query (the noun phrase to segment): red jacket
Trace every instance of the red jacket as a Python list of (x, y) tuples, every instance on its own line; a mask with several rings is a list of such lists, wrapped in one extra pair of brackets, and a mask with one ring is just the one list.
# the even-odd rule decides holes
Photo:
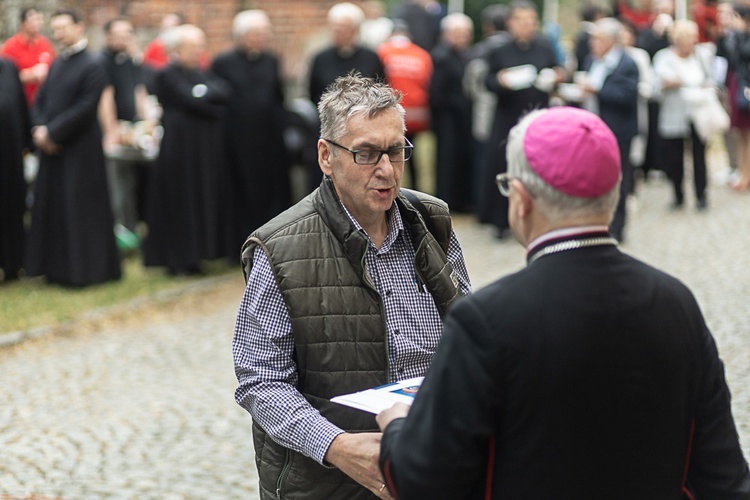
[(377, 52), (384, 66), (386, 79), (391, 86), (403, 93), (402, 104), (406, 111), (406, 124), (408, 132), (416, 133), (430, 128), (429, 103), (429, 86), (433, 68), (432, 61), (429, 53), (403, 36), (395, 36), (379, 46)]

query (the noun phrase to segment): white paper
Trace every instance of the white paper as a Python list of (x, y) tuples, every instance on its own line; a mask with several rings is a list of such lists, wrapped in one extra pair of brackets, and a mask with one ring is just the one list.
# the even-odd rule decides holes
[(358, 392), (334, 397), (330, 401), (340, 404), (348, 406), (371, 413), (376, 414), (391, 407), (394, 404), (399, 402), (411, 405), (424, 377), (416, 377)]
[(562, 83), (558, 85), (558, 92), (560, 96), (563, 99), (568, 102), (581, 102), (584, 96), (583, 89), (578, 85), (574, 83)]
[(537, 77), (537, 71), (535, 66), (531, 64), (527, 64), (525, 65), (517, 66), (506, 69), (502, 76), (504, 84), (511, 90), (519, 90), (531, 87), (534, 83)]

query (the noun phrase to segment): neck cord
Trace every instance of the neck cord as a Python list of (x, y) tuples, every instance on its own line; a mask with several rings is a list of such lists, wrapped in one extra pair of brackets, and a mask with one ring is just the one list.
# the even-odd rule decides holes
[(530, 265), (543, 256), (575, 249), (596, 246), (601, 246), (608, 245), (617, 246), (618, 242), (614, 237), (597, 237), (582, 239), (575, 239), (564, 241), (547, 246), (532, 255), (528, 260), (527, 265)]

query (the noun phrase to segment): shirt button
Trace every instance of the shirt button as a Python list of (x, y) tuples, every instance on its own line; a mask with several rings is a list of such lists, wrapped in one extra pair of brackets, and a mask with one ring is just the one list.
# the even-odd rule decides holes
[(392, 289), (391, 291), (390, 289), (386, 291), (386, 296), (389, 297), (392, 295)]
[(395, 335), (400, 335), (400, 330), (396, 329), (394, 332)]
[(405, 373), (404, 372), (404, 368), (402, 367), (398, 369), (398, 372), (401, 374)]

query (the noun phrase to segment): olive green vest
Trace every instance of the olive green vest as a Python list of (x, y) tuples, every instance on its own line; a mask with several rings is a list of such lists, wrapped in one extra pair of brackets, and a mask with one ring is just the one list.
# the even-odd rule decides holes
[[(303, 200), (253, 233), (243, 245), (242, 258), (246, 277), (251, 270), (253, 253), (256, 247), (262, 248), (267, 256), (290, 315), (295, 347), (294, 355), (299, 375), (298, 391), (329, 421), (348, 432), (378, 431), (373, 415), (330, 402), (332, 397), (388, 383), (388, 350), (385, 320), (385, 308), (366, 268), (365, 255), (370, 243), (368, 238), (354, 227), (341, 206), (330, 179), (326, 178), (318, 189)], [(253, 429), (256, 458), (260, 479), (261, 498), (347, 500), (376, 498), (372, 494), (335, 468), (326, 468), (309, 458), (278, 445), (254, 422)], [(430, 215), (434, 235), (427, 230), (418, 211), (400, 194), (396, 202), (404, 222), (412, 234), (417, 274), (433, 297), (440, 314), (444, 316), (449, 305), (460, 296), (455, 276), (446, 255), (452, 229), (447, 206), (436, 198), (420, 193), (415, 193)]]

